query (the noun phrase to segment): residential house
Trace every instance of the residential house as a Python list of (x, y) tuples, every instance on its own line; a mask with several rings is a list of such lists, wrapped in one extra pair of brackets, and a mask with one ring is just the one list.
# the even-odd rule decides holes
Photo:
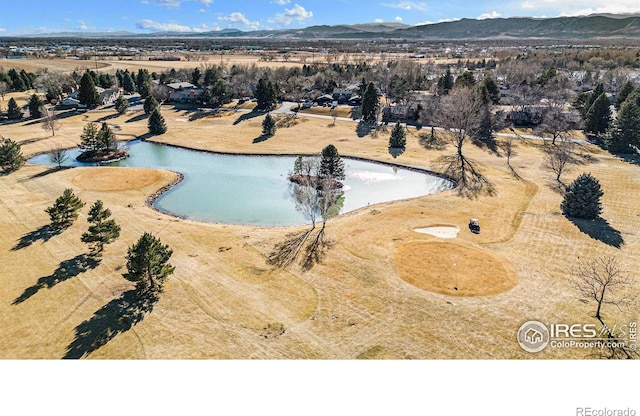
[(114, 104), (115, 100), (119, 97), (121, 92), (119, 88), (112, 88), (110, 89), (106, 89), (99, 93), (100, 95), (100, 100), (102, 103), (102, 105), (106, 106)]
[(358, 84), (350, 84), (343, 88), (334, 88), (332, 95), (333, 100), (337, 101), (341, 104), (347, 103), (350, 98), (355, 94), (358, 88)]
[(188, 82), (176, 82), (164, 85), (169, 89), (168, 101), (173, 102), (186, 104), (187, 103), (195, 104), (198, 97), (203, 93), (203, 89), (199, 88), (192, 84)]

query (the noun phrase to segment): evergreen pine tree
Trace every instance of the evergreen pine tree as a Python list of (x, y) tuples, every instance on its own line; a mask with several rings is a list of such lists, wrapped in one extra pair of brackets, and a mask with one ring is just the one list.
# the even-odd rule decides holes
[(323, 148), (322, 152), (319, 172), (319, 176), (324, 177), (330, 177), (337, 180), (345, 180), (345, 169), (344, 162), (341, 158), (336, 147), (331, 144)]
[(449, 67), (448, 66), (445, 73), (438, 81), (438, 95), (448, 95), (454, 85), (454, 78)]
[(589, 173), (583, 173), (574, 180), (567, 188), (561, 206), (562, 211), (565, 216), (577, 218), (594, 219), (598, 217), (602, 211), (600, 199), (604, 194), (601, 188), (598, 180)]
[[(9, 173), (17, 170), (25, 164), (25, 159), (22, 154), (20, 145), (11, 139), (7, 138), (0, 141), (0, 167), (3, 173)], [(0, 139), (2, 139), (1, 135)]]
[(486, 90), (491, 101), (495, 105), (499, 104), (501, 96), (501, 93), (498, 85), (492, 77), (488, 73), (484, 77), (482, 84)]
[(104, 151), (108, 152), (117, 150), (117, 140), (115, 134), (105, 121), (103, 122), (101, 128), (98, 132), (96, 138), (98, 149), (100, 151)]
[(149, 115), (150, 114), (161, 106), (159, 104), (155, 97), (151, 96), (146, 97), (144, 101), (143, 107), (145, 114)]
[(136, 83), (138, 91), (142, 99), (144, 99), (150, 96), (151, 88), (151, 78), (149, 73), (147, 69), (139, 69), (136, 79)]
[(159, 110), (160, 109), (155, 109), (151, 114), (148, 121), (148, 129), (149, 133), (157, 135), (163, 134), (167, 131), (167, 127), (164, 119)]
[(257, 110), (268, 110), (272, 109), (275, 105), (277, 100), (277, 96), (276, 91), (272, 83), (267, 79), (261, 78), (258, 82), (255, 93), (257, 104)]
[(51, 226), (58, 229), (66, 227), (72, 224), (78, 217), (80, 209), (85, 205), (73, 192), (72, 189), (67, 188), (60, 197), (57, 198), (53, 206), (49, 207), (45, 210), (49, 215), (51, 220)]
[(131, 94), (136, 91), (135, 90), (135, 84), (133, 79), (131, 75), (128, 71), (125, 71), (122, 75), (121, 87), (122, 87), (124, 92), (127, 94)]
[(361, 82), (358, 85), (358, 87), (357, 91), (359, 96), (362, 97), (363, 97), (366, 91), (368, 85), (365, 78), (362, 78)]
[(167, 277), (173, 273), (176, 268), (167, 262), (173, 252), (167, 245), (163, 245), (159, 239), (149, 233), (145, 232), (133, 246), (129, 247), (127, 255), (127, 273), (123, 274), (123, 278), (136, 283), (136, 289), (140, 295), (144, 295), (149, 294), (153, 295), (163, 291), (163, 285)]
[(272, 136), (275, 134), (276, 128), (276, 122), (274, 118), (269, 114), (267, 114), (263, 120), (262, 125), (262, 133), (267, 136)]
[(81, 104), (85, 105), (90, 108), (94, 107), (100, 104), (100, 97), (96, 89), (95, 85), (94, 80), (89, 71), (88, 71), (83, 74), (80, 83), (80, 87), (78, 93), (78, 99)]
[(129, 103), (127, 99), (120, 95), (116, 100), (114, 104), (117, 112), (121, 115), (125, 114), (128, 110), (129, 106)]
[(195, 68), (192, 72), (192, 84), (198, 86), (200, 82), (200, 77), (201, 79), (202, 74), (199, 68)]
[(472, 88), (476, 85), (476, 80), (473, 74), (469, 71), (466, 71), (456, 79), (454, 85), (457, 87), (463, 87)]
[(605, 93), (602, 93), (593, 103), (588, 111), (586, 116), (585, 127), (586, 132), (598, 135), (606, 132), (611, 122), (611, 116), (610, 103)]
[(31, 118), (36, 119), (43, 117), (43, 107), (45, 103), (42, 99), (38, 94), (34, 94), (30, 96), (29, 103), (29, 110)]
[(14, 98), (13, 97), (9, 99), (8, 106), (8, 110), (7, 115), (8, 119), (13, 120), (17, 120), (22, 118), (23, 116), (23, 112), (21, 108), (20, 108)]
[(640, 146), (640, 109), (634, 100), (627, 100), (622, 104), (612, 128), (607, 137), (607, 144), (610, 151), (620, 153), (633, 153), (636, 151), (630, 146)]
[(365, 121), (372, 122), (376, 121), (377, 117), (377, 112), (379, 105), (379, 99), (377, 94), (377, 90), (373, 82), (369, 82), (362, 98), (362, 117)]
[(84, 126), (83, 131), (80, 137), (81, 141), (78, 147), (85, 152), (91, 155), (96, 153), (100, 148), (98, 141), (98, 133), (99, 131), (96, 123), (90, 122)]
[(616, 97), (615, 108), (619, 110), (629, 95), (632, 93), (634, 89), (633, 84), (629, 81), (627, 81), (623, 86), (618, 93)]
[(590, 109), (595, 101), (604, 93), (605, 93), (603, 83), (599, 82), (596, 86), (592, 92), (587, 95), (586, 100), (584, 104), (584, 108), (583, 113), (585, 117), (587, 113)]
[(406, 148), (406, 135), (405, 130), (402, 126), (399, 121), (398, 121), (392, 130), (390, 136), (389, 144), (389, 148)]
[(104, 248), (104, 245), (109, 244), (119, 237), (121, 228), (113, 219), (108, 219), (111, 215), (111, 211), (103, 206), (103, 202), (98, 199), (90, 209), (88, 215), (88, 221), (91, 225), (89, 226), (88, 231), (82, 234), (81, 239), (82, 242), (89, 244), (91, 251), (94, 255), (100, 255)]

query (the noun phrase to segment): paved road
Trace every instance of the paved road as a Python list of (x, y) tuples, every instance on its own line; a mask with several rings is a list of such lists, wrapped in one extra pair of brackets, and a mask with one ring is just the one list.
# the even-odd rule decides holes
[[(521, 139), (525, 139), (547, 141), (552, 141), (552, 138), (545, 138), (540, 136), (524, 134), (524, 135), (519, 134), (515, 133), (494, 133), (495, 136), (500, 137), (508, 137)], [(297, 103), (291, 102), (283, 102), (280, 108), (272, 112), (279, 114), (296, 114), (290, 109), (297, 105)], [(322, 119), (333, 120), (332, 116), (312, 114), (302, 112), (297, 115), (303, 117), (318, 118)], [(359, 119), (346, 118), (342, 117), (337, 117), (336, 120), (356, 123), (360, 121)], [(570, 141), (579, 144), (589, 144), (589, 141), (574, 139)], [(444, 131), (445, 129), (441, 127), (433, 127), (439, 131)], [(431, 128), (431, 125), (422, 127), (426, 130)], [(408, 126), (403, 123), (406, 128)]]

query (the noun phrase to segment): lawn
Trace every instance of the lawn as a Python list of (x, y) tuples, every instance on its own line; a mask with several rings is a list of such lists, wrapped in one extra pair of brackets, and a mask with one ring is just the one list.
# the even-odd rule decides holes
[[(384, 358), (548, 358), (586, 358), (592, 351), (548, 348), (534, 356), (520, 349), (515, 334), (524, 321), (594, 323), (595, 304), (585, 302), (568, 284), (571, 267), (577, 262), (605, 254), (619, 257), (625, 270), (636, 272), (639, 248), (637, 196), (640, 192), (640, 169), (591, 145), (579, 145), (579, 152), (589, 156), (562, 176), (566, 184), (581, 172), (590, 172), (602, 182), (605, 228), (583, 232), (560, 213), (561, 198), (552, 174), (542, 167), (542, 141), (519, 141), (511, 163), (519, 178), (507, 166), (505, 157), (467, 143), (464, 149), (495, 185), (496, 195), (466, 199), (455, 191), (366, 207), (329, 221), (326, 235), (331, 244), (320, 264), (306, 271), (296, 264), (284, 269), (269, 264), (268, 257), (276, 245), (305, 227), (259, 227), (200, 223), (159, 213), (145, 204), (145, 198), (176, 178), (174, 173), (156, 170), (100, 167), (56, 170), (32, 165), (0, 178), (0, 263), (0, 326), (0, 358), (60, 358), (68, 355), (95, 358), (322, 358), (327, 359)], [(406, 152), (394, 159), (387, 151), (389, 132), (363, 135), (356, 132), (357, 123), (304, 117), (265, 140), (260, 140), (263, 113), (240, 111), (213, 117), (191, 118), (191, 112), (163, 107), (168, 133), (148, 139), (163, 143), (217, 152), (260, 154), (312, 154), (333, 143), (341, 154), (439, 171), (438, 158), (454, 149), (428, 150), (420, 146), (416, 129), (408, 131)], [(132, 284), (124, 279), (126, 250), (145, 230), (154, 234), (175, 250), (170, 262), (176, 267), (154, 309), (143, 315), (122, 317)], [(76, 147), (83, 125), (89, 121), (107, 121), (124, 141), (147, 133), (146, 118), (138, 112), (116, 117), (113, 111), (94, 111), (65, 117), (53, 138), (32, 120), (1, 126), (2, 135), (20, 142), (26, 156), (48, 151), (55, 146)], [(87, 228), (87, 209), (96, 199), (102, 199), (122, 228), (121, 237), (107, 248), (100, 264), (88, 263), (80, 236)], [(48, 234), (46, 208), (69, 186), (87, 203), (76, 223), (60, 234)], [(457, 238), (446, 240), (413, 231), (417, 228), (440, 224), (460, 227)], [(605, 304), (604, 321), (621, 324), (638, 317), (638, 309), (620, 311)], [(482, 231), (477, 236), (466, 228), (470, 218), (479, 218)], [(623, 244), (614, 244), (606, 236), (613, 232)], [(637, 280), (631, 290), (640, 289)]]

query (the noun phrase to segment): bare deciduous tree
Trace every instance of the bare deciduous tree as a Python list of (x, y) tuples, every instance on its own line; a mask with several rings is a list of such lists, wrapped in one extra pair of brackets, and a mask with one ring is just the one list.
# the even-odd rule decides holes
[(517, 155), (515, 149), (516, 145), (515, 142), (516, 138), (511, 135), (507, 135), (504, 139), (500, 144), (500, 146), (503, 150), (505, 155), (507, 158), (507, 165), (515, 177), (520, 178), (520, 176), (516, 173), (514, 169), (510, 163), (511, 158)]
[(1, 97), (3, 102), (4, 102), (4, 98), (7, 93), (11, 91), (10, 90), (9, 86), (6, 82), (2, 81), (0, 81), (0, 97)]
[[(594, 317), (601, 323), (607, 334), (608, 340), (617, 341), (616, 337), (605, 323), (602, 317), (602, 305), (612, 305), (620, 310), (625, 306), (634, 305), (636, 297), (632, 292), (633, 279), (621, 269), (618, 259), (608, 256), (604, 256), (585, 263), (579, 264), (573, 267), (572, 272), (571, 286), (587, 299), (595, 301), (597, 306)], [(624, 358), (632, 358), (632, 354), (638, 355), (624, 347), (619, 347), (620, 343), (616, 342), (608, 347), (611, 354), (608, 358), (616, 358), (620, 356)]]
[(493, 184), (480, 172), (476, 163), (463, 155), (463, 146), (470, 138), (474, 136), (481, 127), (482, 121), (481, 109), (483, 104), (481, 98), (474, 90), (467, 88), (460, 88), (441, 98), (440, 111), (434, 115), (435, 122), (443, 127), (448, 141), (456, 147), (455, 155), (445, 156), (440, 159), (445, 174), (451, 177), (458, 182), (458, 188), (460, 193), (467, 196), (473, 196), (483, 191), (493, 194)]
[(56, 114), (55, 110), (46, 110), (42, 123), (42, 128), (46, 131), (50, 131), (54, 137), (56, 130), (58, 130), (60, 125)]
[[(334, 177), (320, 174), (320, 161), (318, 157), (300, 159), (296, 163), (293, 176), (297, 176), (293, 184), (292, 194), (297, 210), (312, 222), (312, 228), (297, 234), (290, 234), (285, 241), (276, 245), (273, 252), (269, 256), (269, 262), (285, 268), (293, 263), (304, 247), (304, 256), (301, 262), (303, 269), (307, 270), (320, 261), (325, 250), (329, 245), (325, 238), (325, 232), (327, 220), (337, 214), (341, 207), (341, 196), (340, 185)], [(322, 220), (322, 226), (313, 239), (309, 239), (316, 228), (318, 214)]]
[(57, 164), (59, 169), (60, 168), (61, 168), (63, 163), (70, 158), (69, 157), (67, 150), (64, 149), (59, 145), (52, 149), (50, 153), (50, 158), (51, 162)]
[(545, 154), (543, 167), (551, 171), (556, 174), (556, 180), (560, 185), (565, 186), (565, 185), (561, 180), (561, 175), (566, 169), (568, 165), (575, 162), (574, 151), (574, 143), (570, 141), (566, 141), (562, 140), (558, 144), (550, 146), (545, 150), (546, 154)]

